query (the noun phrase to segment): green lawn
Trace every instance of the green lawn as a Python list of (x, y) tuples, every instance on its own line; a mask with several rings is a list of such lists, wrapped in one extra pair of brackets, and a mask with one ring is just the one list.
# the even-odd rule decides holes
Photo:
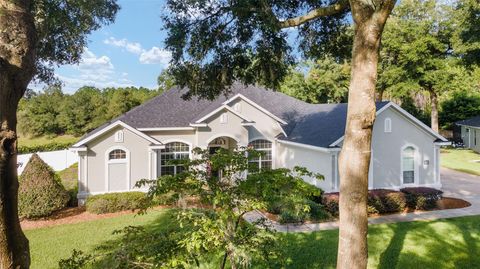
[(38, 137), (29, 137), (25, 135), (20, 134), (18, 140), (19, 146), (30, 146), (28, 147), (47, 144), (55, 142), (60, 143), (72, 143), (76, 142), (79, 138), (74, 136), (68, 135), (64, 135), (53, 137), (44, 136)]
[[(369, 233), (369, 268), (476, 268), (480, 262), (480, 216), (425, 222), (417, 222), (370, 226)], [(111, 236), (112, 231), (128, 225), (145, 225), (151, 228), (168, 226), (169, 222), (165, 221), (166, 211), (156, 210), (142, 216), (126, 215), (114, 218), (26, 231), (31, 243), (32, 268), (56, 268), (58, 260), (69, 256), (73, 248), (91, 252), (96, 246), (105, 245), (108, 240), (110, 247), (115, 237)], [(292, 262), (288, 268), (335, 268), (338, 230), (321, 232), (292, 234), (280, 234), (285, 239), (283, 247), (286, 251), (286, 257)]]
[(480, 154), (468, 149), (441, 149), (441, 165), (444, 167), (471, 174), (480, 175), (480, 162), (473, 162), (476, 160), (480, 160)]

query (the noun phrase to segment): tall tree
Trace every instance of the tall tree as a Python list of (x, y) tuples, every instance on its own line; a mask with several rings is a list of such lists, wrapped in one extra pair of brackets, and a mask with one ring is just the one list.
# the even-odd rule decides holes
[(27, 86), (34, 77), (40, 80), (48, 81), (52, 79), (53, 67), (57, 64), (75, 63), (79, 61), (82, 52), (87, 42), (86, 36), (92, 31), (99, 28), (102, 24), (112, 22), (119, 7), (114, 0), (80, 1), (62, 0), (0, 0), (0, 268), (28, 268), (30, 263), (28, 242), (21, 229), (18, 218), (18, 182), (16, 165), (17, 161), (17, 134), (16, 130), (17, 118), (16, 111), (20, 100), (26, 90)]
[(394, 96), (401, 97), (410, 96), (417, 92), (428, 94), (430, 100), (431, 114), (431, 128), (438, 132), (439, 127), (438, 118), (440, 96), (454, 87), (451, 82), (459, 77), (457, 68), (458, 61), (452, 58), (450, 38), (452, 34), (451, 22), (445, 14), (449, 11), (449, 7), (441, 4), (435, 0), (404, 0), (397, 6), (385, 28), (384, 38), (382, 43), (381, 56), (381, 62), (379, 70), (379, 82), (377, 86), (379, 93), (389, 92)]
[(480, 4), (478, 0), (456, 0), (455, 11), (452, 17), (454, 21), (453, 28), (455, 30), (453, 36), (453, 47), (456, 54), (461, 56), (462, 60), (469, 65), (473, 64), (480, 65)]
[(345, 61), (342, 63), (337, 63), (333, 57), (326, 56), (314, 62), (305, 63), (308, 70), (305, 76), (303, 72), (296, 70), (292, 70), (282, 83), (280, 87), (280, 91), (303, 101), (311, 103), (338, 103), (347, 101), (348, 89), (349, 83), (350, 65)]
[(300, 50), (310, 57), (317, 56), (315, 52), (329, 53), (340, 58), (345, 56), (345, 51), (337, 48), (344, 48), (340, 38), (350, 25), (350, 20), (346, 17), (350, 12), (354, 27), (354, 35), (351, 53), (351, 75), (348, 98), (348, 108), (345, 137), (340, 158), (340, 224), (338, 258), (337, 268), (367, 268), (367, 210), (368, 174), (370, 161), (372, 129), (375, 118), (375, 87), (377, 75), (378, 53), (384, 25), (395, 4), (395, 0), (335, 0), (327, 3), (323, 1), (255, 0), (236, 1), (218, 0), (195, 0), (189, 1), (167, 0), (168, 13), (165, 17), (165, 26), (168, 31), (166, 42), (167, 48), (172, 51), (172, 73), (179, 86), (186, 86), (191, 90), (185, 95), (186, 99), (194, 95), (210, 98), (227, 91), (234, 81), (240, 81), (246, 84), (260, 83), (272, 89), (277, 88), (294, 60), (294, 51), (287, 41), (289, 32), (282, 29), (289, 28), (297, 29), (299, 34)]

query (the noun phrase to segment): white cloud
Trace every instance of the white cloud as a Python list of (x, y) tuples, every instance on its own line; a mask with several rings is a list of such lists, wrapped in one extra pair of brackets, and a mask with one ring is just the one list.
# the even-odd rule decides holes
[(126, 39), (117, 39), (113, 37), (110, 37), (104, 40), (105, 45), (106, 44), (126, 49), (129, 52), (134, 54), (139, 55), (139, 59), (140, 63), (145, 64), (160, 64), (164, 66), (168, 65), (171, 58), (171, 53), (168, 51), (161, 48), (155, 46), (148, 50), (143, 48), (140, 43), (136, 42), (130, 42)]
[(157, 64), (168, 65), (169, 62), (171, 58), (171, 54), (169, 51), (156, 47), (152, 47), (149, 51), (145, 51), (141, 54), (139, 59), (141, 63), (146, 64)]
[(117, 39), (113, 37), (109, 37), (109, 38), (104, 40), (104, 43), (110, 45), (123, 48), (132, 53), (136, 54), (140, 54), (144, 51), (140, 43), (136, 42), (128, 42), (128, 40), (124, 38), (125, 39)]

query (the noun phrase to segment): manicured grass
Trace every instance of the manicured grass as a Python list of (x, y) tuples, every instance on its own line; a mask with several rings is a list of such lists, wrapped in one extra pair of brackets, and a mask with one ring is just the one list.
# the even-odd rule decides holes
[[(415, 222), (370, 226), (368, 239), (369, 247), (369, 268), (476, 268), (480, 262), (480, 216), (425, 222)], [(50, 228), (26, 231), (31, 243), (32, 259), (32, 268), (56, 268), (59, 259), (68, 257), (72, 249), (79, 249), (85, 251), (91, 251), (97, 246), (103, 245), (108, 241), (111, 246), (115, 237), (110, 234), (114, 230), (129, 225), (146, 225), (157, 230), (160, 226), (164, 227), (169, 224), (165, 219), (166, 211), (157, 210), (146, 215), (134, 217), (130, 215), (78, 224), (58, 226)], [(285, 256), (290, 262), (289, 268), (335, 268), (338, 239), (338, 230), (307, 233), (278, 234), (284, 239)]]
[(64, 135), (53, 137), (44, 136), (38, 137), (29, 137), (25, 135), (20, 134), (19, 137), (18, 142), (19, 146), (30, 146), (28, 147), (54, 143), (54, 142), (61, 143), (72, 143), (77, 142), (79, 138), (74, 136), (68, 135)]
[(132, 214), (119, 216), (114, 218), (91, 221), (75, 224), (71, 224), (56, 226), (48, 228), (43, 228), (25, 231), (26, 235), (30, 242), (30, 246), (32, 262), (31, 269), (38, 269), (58, 268), (58, 260), (70, 257), (71, 253), (73, 249), (81, 250), (85, 252), (89, 252), (93, 251), (95, 247), (105, 242), (117, 238), (111, 233), (114, 231), (130, 225), (145, 225), (151, 223), (166, 212), (162, 210), (151, 210), (147, 215), (138, 215)]
[(441, 149), (441, 165), (444, 167), (462, 172), (468, 173), (476, 175), (480, 175), (480, 162), (473, 162), (476, 160), (480, 160), (480, 154), (468, 149)]
[(62, 183), (67, 190), (73, 190), (77, 187), (78, 181), (78, 163), (76, 163), (61, 171), (58, 171), (57, 174), (58, 174), (60, 178)]

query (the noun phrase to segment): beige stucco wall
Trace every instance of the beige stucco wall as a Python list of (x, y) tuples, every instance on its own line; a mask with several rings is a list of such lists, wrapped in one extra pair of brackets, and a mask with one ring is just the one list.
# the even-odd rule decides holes
[[(129, 167), (129, 171), (128, 175), (130, 178), (130, 186), (122, 185), (129, 189), (133, 189), (136, 182), (141, 179), (145, 179), (149, 177), (149, 167), (151, 160), (149, 157), (149, 148), (150, 142), (130, 131), (121, 127), (117, 127), (86, 144), (88, 148), (86, 161), (88, 166), (86, 188), (87, 192), (92, 193), (97, 193), (108, 192), (106, 185), (106, 154), (114, 147), (123, 147), (127, 149), (129, 153), (129, 159), (127, 164)], [(119, 143), (114, 141), (114, 133), (119, 130), (124, 130), (124, 142)], [(116, 183), (114, 184), (107, 184), (119, 190), (122, 187)]]
[[(418, 149), (416, 156), (416, 168), (418, 172), (418, 178), (417, 185), (433, 185), (438, 184), (436, 174), (436, 166), (439, 160), (438, 152), (434, 143), (435, 138), (417, 125), (412, 122), (393, 108), (388, 108), (378, 116), (374, 124), (372, 150), (372, 166), (373, 182), (370, 180), (370, 188), (395, 188), (402, 187), (402, 177), (401, 158), (402, 148), (410, 145)], [(385, 118), (390, 118), (392, 123), (392, 131), (389, 133), (384, 132)], [(428, 165), (423, 165), (426, 160), (430, 161)]]
[[(248, 132), (245, 126), (242, 126), (243, 119), (234, 114), (227, 110), (222, 110), (217, 113), (211, 117), (206, 122), (209, 127), (202, 127), (198, 128), (197, 133), (197, 146), (203, 148), (207, 148), (209, 142), (218, 137), (225, 136), (232, 138), (236, 140), (239, 146), (246, 146), (248, 143)], [(228, 118), (227, 123), (220, 123), (220, 115), (227, 112)]]
[(305, 181), (320, 188), (328, 193), (335, 189), (335, 181), (332, 166), (333, 166), (332, 157), (335, 153), (320, 152), (320, 151), (297, 146), (289, 145), (277, 142), (275, 150), (277, 168), (280, 167), (285, 167), (291, 169), (298, 165), (306, 168), (311, 172), (319, 173), (324, 176), (324, 180), (317, 180), (313, 178), (304, 178)]
[(256, 123), (248, 128), (249, 134), (249, 139), (251, 140), (259, 138), (267, 138), (268, 140), (272, 140), (279, 134), (283, 132), (280, 126), (277, 121), (260, 110), (252, 105), (244, 101), (243, 99), (238, 98), (227, 104), (233, 108), (236, 108), (236, 104), (240, 104), (240, 109), (238, 112), (246, 117), (250, 120)]
[(154, 138), (164, 144), (171, 142), (181, 142), (186, 143), (192, 146), (196, 146), (195, 137), (196, 135), (195, 130), (167, 130), (163, 131), (149, 131), (143, 132), (146, 134)]

